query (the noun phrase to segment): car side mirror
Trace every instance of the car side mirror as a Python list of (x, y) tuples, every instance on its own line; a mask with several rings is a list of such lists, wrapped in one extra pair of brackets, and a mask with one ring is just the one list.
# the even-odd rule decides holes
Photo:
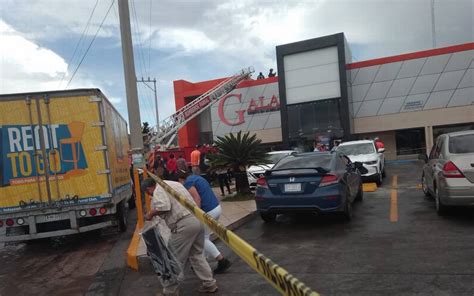
[(428, 162), (428, 158), (426, 154), (422, 153), (424, 154), (419, 154), (418, 157), (419, 160), (423, 160), (426, 164)]
[(380, 148), (376, 151), (379, 153), (384, 153), (385, 152), (385, 148)]
[(356, 170), (358, 170), (362, 175), (368, 173), (368, 171), (363, 165), (361, 162), (354, 162), (354, 167), (355, 165)]

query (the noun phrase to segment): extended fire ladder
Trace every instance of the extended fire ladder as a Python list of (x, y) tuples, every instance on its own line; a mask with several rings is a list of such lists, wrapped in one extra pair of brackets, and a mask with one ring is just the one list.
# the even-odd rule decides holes
[(180, 109), (170, 116), (160, 122), (158, 131), (153, 132), (153, 135), (150, 144), (155, 145), (161, 145), (162, 147), (166, 139), (170, 137), (166, 143), (165, 147), (169, 146), (174, 139), (179, 129), (191, 120), (209, 108), (223, 97), (230, 92), (242, 81), (249, 78), (254, 71), (253, 67), (249, 67), (243, 69), (237, 73), (223, 81)]

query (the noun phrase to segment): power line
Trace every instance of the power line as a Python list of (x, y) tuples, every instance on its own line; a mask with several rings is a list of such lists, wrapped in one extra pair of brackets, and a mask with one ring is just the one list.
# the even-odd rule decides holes
[[(144, 57), (140, 31), (138, 19), (134, 2), (136, 1), (132, 0), (131, 2), (132, 10), (134, 17), (135, 29), (138, 41), (138, 59), (142, 66), (142, 68), (149, 77), (149, 74), (146, 68), (145, 58)], [(143, 71), (142, 73), (141, 71), (142, 75), (143, 77)]]
[(87, 49), (79, 63), (72, 75), (65, 88), (67, 89), (67, 88), (70, 84), (75, 76), (75, 75), (82, 64), (90, 49), (105, 21), (115, 1), (116, 0), (112, 0), (112, 2), (107, 11), (107, 12), (102, 21), (94, 36), (89, 45)]
[(149, 40), (148, 57), (148, 68), (151, 73), (151, 58), (150, 54), (151, 48), (151, 44), (152, 28), (151, 24), (152, 18), (152, 0), (150, 0), (149, 17)]
[(66, 76), (78, 49), (80, 44), (84, 37), (86, 32), (88, 29), (90, 25), (91, 20), (96, 9), (98, 4), (98, 0), (96, 0), (95, 4), (84, 29), (79, 40), (78, 41), (75, 47), (74, 51), (72, 55), (69, 59), (67, 64), (68, 64), (67, 70), (64, 73), (58, 87), (59, 89), (63, 81)]

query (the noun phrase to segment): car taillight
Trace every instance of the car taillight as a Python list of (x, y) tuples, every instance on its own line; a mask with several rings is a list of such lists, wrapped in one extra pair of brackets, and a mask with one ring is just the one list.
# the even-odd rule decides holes
[(7, 219), (6, 221), (6, 225), (9, 226), (13, 226), (14, 224), (14, 220), (12, 219)]
[(443, 166), (443, 170), (442, 172), (444, 177), (447, 178), (464, 178), (464, 176), (456, 166), (453, 162), (449, 161)]
[(337, 176), (336, 175), (328, 174), (326, 175), (324, 175), (319, 185), (320, 187), (325, 186), (331, 185), (333, 184), (337, 184), (339, 181)]
[(268, 189), (268, 185), (266, 181), (265, 177), (259, 177), (257, 180), (257, 187), (266, 188)]
[(97, 210), (95, 208), (91, 208), (89, 211), (89, 213), (91, 216), (95, 216), (97, 214)]

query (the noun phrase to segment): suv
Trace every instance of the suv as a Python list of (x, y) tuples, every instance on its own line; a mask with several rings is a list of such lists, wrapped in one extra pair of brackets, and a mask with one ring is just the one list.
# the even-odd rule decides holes
[(384, 153), (385, 149), (381, 148), (377, 149), (374, 141), (370, 140), (360, 140), (358, 141), (351, 141), (342, 143), (337, 147), (336, 151), (343, 154), (348, 156), (352, 162), (361, 162), (368, 171), (367, 173), (361, 176), (365, 179), (370, 179), (376, 182), (377, 185), (381, 185), (385, 176), (385, 160)]
[(447, 206), (474, 206), (474, 130), (466, 131), (450, 133), (439, 136), (428, 157), (424, 154), (420, 155), (420, 159), (425, 161), (422, 176), (422, 189), (425, 195), (434, 197), (437, 213), (441, 215), (446, 212)]

